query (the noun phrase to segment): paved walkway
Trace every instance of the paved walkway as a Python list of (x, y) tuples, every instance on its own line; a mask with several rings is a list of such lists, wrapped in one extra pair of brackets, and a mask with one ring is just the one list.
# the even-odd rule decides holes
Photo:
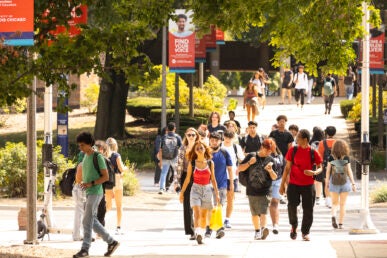
[[(280, 205), (280, 235), (270, 234), (266, 241), (254, 241), (248, 206), (248, 202), (243, 190), (236, 194), (235, 209), (232, 218), (233, 229), (226, 231), (226, 236), (220, 240), (213, 238), (205, 240), (205, 244), (199, 247), (195, 241), (190, 241), (183, 235), (182, 208), (176, 194), (165, 194), (161, 203), (157, 190), (153, 185), (153, 172), (142, 172), (138, 174), (142, 191), (146, 192), (150, 197), (147, 209), (135, 209), (125, 206), (122, 226), (125, 234), (116, 237), (122, 244), (113, 256), (118, 257), (202, 257), (206, 256), (227, 257), (329, 257), (387, 257), (387, 208), (371, 208), (371, 219), (380, 233), (353, 235), (347, 234), (351, 228), (361, 228), (360, 211), (360, 191), (350, 194), (348, 198), (345, 230), (333, 230), (330, 224), (330, 214), (329, 209), (322, 205), (315, 207), (315, 215), (311, 233), (312, 241), (304, 242), (299, 239), (295, 241), (290, 240), (287, 216), (286, 205)], [(0, 257), (69, 257), (80, 248), (81, 243), (71, 241), (71, 234), (51, 234), (50, 241), (45, 240), (35, 247), (33, 251), (29, 251), (23, 245), (23, 241), (26, 237), (26, 231), (17, 231), (16, 210), (0, 205)], [(288, 125), (294, 123), (300, 127), (310, 130), (317, 125), (323, 128), (329, 125), (334, 125), (338, 130), (338, 135), (344, 138), (348, 135), (347, 130), (347, 124), (341, 116), (337, 99), (330, 115), (324, 115), (324, 107), (320, 98), (316, 99), (313, 104), (305, 105), (303, 111), (294, 105), (276, 105), (279, 101), (279, 97), (270, 97), (266, 107), (257, 118), (258, 124), (258, 131), (263, 134), (268, 134), (278, 115), (283, 114), (288, 117)], [(71, 228), (73, 210), (55, 204), (55, 211), (63, 227)], [(97, 239), (90, 249), (90, 256), (99, 257), (106, 251), (106, 246), (101, 240)], [(247, 126), (246, 112), (241, 108), (242, 102), (241, 98), (237, 97), (239, 104), (236, 110), (237, 120), (241, 122), (242, 128)], [(371, 174), (370, 188), (374, 188), (379, 182), (373, 179), (375, 174), (381, 180), (386, 180), (386, 173)], [(4, 255), (12, 250), (23, 247), (27, 250), (22, 256)], [(41, 255), (33, 256), (34, 252), (45, 249), (54, 250), (55, 255), (47, 256)], [(114, 226), (111, 217), (107, 217), (107, 228), (113, 232)], [(362, 185), (357, 181), (358, 187)]]

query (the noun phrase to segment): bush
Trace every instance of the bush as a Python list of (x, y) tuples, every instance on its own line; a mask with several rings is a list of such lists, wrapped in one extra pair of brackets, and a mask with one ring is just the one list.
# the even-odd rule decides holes
[[(151, 118), (151, 110), (159, 108), (160, 109), (162, 104), (161, 102), (161, 98), (142, 97), (138, 97), (136, 98), (128, 99), (126, 108), (128, 113), (135, 118), (140, 119), (150, 120)], [(168, 104), (168, 100), (167, 102), (167, 108), (171, 106), (169, 105)]]
[(236, 109), (238, 104), (238, 101), (236, 99), (232, 98), (230, 98), (229, 101), (227, 108), (227, 111), (232, 111)]
[(385, 156), (385, 152), (383, 151), (374, 150), (373, 152), (372, 150), (372, 161), (370, 165), (370, 169), (375, 170), (381, 170), (385, 168), (386, 166), (385, 162), (386, 162)]
[(381, 184), (371, 192), (371, 201), (374, 203), (378, 203), (387, 202), (387, 185), (386, 183), (382, 183), (384, 184)]
[(278, 90), (280, 86), (281, 81), (281, 77), (279, 72), (275, 72), (270, 79), (269, 87), (269, 91), (271, 92), (275, 92), (278, 91)]
[[(198, 109), (194, 109), (194, 116), (193, 118), (189, 116), (189, 109), (180, 109), (180, 124), (181, 126), (188, 125), (197, 127), (198, 126), (202, 123), (208, 124), (207, 123), (207, 121), (209, 116), (212, 111), (208, 110)], [(150, 120), (156, 123), (160, 123), (161, 119), (161, 109), (152, 109), (151, 111)], [(167, 120), (171, 121), (175, 119), (175, 110), (173, 109), (168, 109), (166, 110)]]
[[(27, 180), (26, 176), (27, 156), (27, 147), (22, 143), (15, 143), (7, 142), (4, 148), (0, 148), (0, 188), (3, 189), (3, 193), (8, 197), (26, 197), (26, 184)], [(66, 158), (60, 153), (60, 146), (58, 146), (53, 149), (53, 162), (58, 164), (57, 178), (59, 179), (67, 168), (74, 167), (74, 164), (70, 161), (68, 162)], [(38, 173), (37, 182), (38, 193), (44, 193), (44, 176), (42, 162), (42, 141), (37, 141), (37, 169)], [(59, 195), (59, 191), (57, 191), (57, 195)]]
[(341, 112), (345, 119), (348, 118), (349, 113), (352, 109), (355, 103), (355, 100), (342, 100), (340, 103), (340, 108)]
[(144, 164), (151, 162), (152, 144), (152, 139), (138, 139), (132, 138), (134, 139), (126, 139), (124, 145), (119, 147), (119, 151), (122, 157), (122, 160), (124, 160), (136, 165), (137, 166), (141, 166)]
[(96, 84), (92, 83), (93, 84), (89, 84), (84, 90), (83, 98), (81, 102), (81, 105), (87, 107), (90, 114), (91, 113), (96, 113), (97, 109), (98, 98), (99, 94), (100, 86)]
[[(349, 113), (348, 118), (355, 122), (360, 120), (361, 118), (361, 97), (362, 99), (361, 93), (358, 93), (355, 99), (353, 108), (352, 109)], [(372, 104), (374, 100), (373, 101), (372, 93), (372, 89), (369, 94), (369, 110), (370, 114), (368, 115), (371, 115), (372, 109)], [(383, 91), (383, 107), (387, 107), (387, 91)], [(377, 93), (376, 99), (376, 103), (378, 103), (378, 95)]]
[(14, 104), (10, 106), (0, 107), (0, 128), (5, 126), (7, 119), (8, 121), (9, 115), (10, 114), (21, 113), (25, 111), (27, 107), (26, 97), (21, 99), (17, 99)]
[(139, 187), (139, 182), (135, 174), (135, 164), (127, 160), (125, 163), (129, 170), (124, 173), (123, 180), (123, 195), (126, 196), (133, 196), (138, 191)]

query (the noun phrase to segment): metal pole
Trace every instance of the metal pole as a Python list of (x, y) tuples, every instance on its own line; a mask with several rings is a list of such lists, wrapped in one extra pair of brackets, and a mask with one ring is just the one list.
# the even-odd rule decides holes
[(204, 73), (204, 64), (205, 63), (201, 62), (199, 64), (199, 87), (201, 88), (203, 87)]
[(37, 244), (37, 220), (36, 216), (37, 212), (36, 210), (37, 190), (37, 164), (36, 141), (36, 94), (35, 96), (36, 90), (37, 78), (34, 76), (34, 80), (31, 86), (32, 93), (27, 100), (27, 166), (26, 170), (27, 174), (27, 233), (27, 238), (24, 242), (24, 244)]
[(179, 133), (180, 125), (180, 118), (179, 95), (179, 77), (178, 73), (175, 73), (175, 119), (176, 129), (176, 133)]
[[(363, 11), (363, 18), (362, 23), (364, 30), (366, 34), (363, 40), (363, 46), (362, 79), (361, 77), (362, 83), (361, 87), (362, 97), (361, 102), (362, 106), (361, 119), (361, 143), (369, 143), (369, 88), (370, 84), (369, 63), (370, 35), (369, 37), (370, 26), (368, 22), (369, 18), (369, 12), (367, 3), (363, 1), (362, 5)], [(356, 229), (351, 229), (349, 233), (352, 234), (365, 234), (378, 233), (371, 219), (369, 212), (369, 164), (362, 164), (361, 198), (360, 221), (360, 226)]]
[(162, 31), (162, 103), (161, 122), (161, 128), (167, 127), (166, 126), (166, 57), (167, 53), (166, 48), (166, 38), (167, 36), (166, 29), (167, 31), (166, 26), (163, 26)]

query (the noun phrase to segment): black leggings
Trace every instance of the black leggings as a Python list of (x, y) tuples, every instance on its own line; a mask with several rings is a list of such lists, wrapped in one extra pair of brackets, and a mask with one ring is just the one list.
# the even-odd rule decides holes
[(329, 112), (331, 111), (331, 110), (334, 99), (334, 94), (333, 94), (329, 96), (325, 96), (324, 94), (325, 110)]
[[(190, 205), (190, 194), (192, 185), (192, 181), (191, 183), (189, 183), (184, 193), (183, 209), (184, 223), (185, 234), (188, 235), (194, 235), (193, 213), (192, 209)], [(183, 186), (187, 173), (183, 172), (181, 175), (180, 185)]]
[(301, 105), (304, 105), (305, 89), (295, 89), (295, 100), (298, 102), (300, 99), (301, 97)]

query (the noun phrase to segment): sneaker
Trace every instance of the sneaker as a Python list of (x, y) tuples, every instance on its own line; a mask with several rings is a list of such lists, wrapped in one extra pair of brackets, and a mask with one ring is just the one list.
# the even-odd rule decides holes
[(310, 241), (310, 238), (308, 234), (303, 234), (302, 237), (303, 241)]
[(320, 205), (320, 197), (316, 197), (316, 205)]
[(120, 245), (119, 242), (115, 241), (114, 241), (110, 244), (108, 244), (107, 252), (103, 255), (106, 257), (107, 257), (111, 256), (114, 252), (119, 246)]
[(189, 240), (196, 240), (196, 238), (194, 234), (190, 236)]
[(338, 228), (340, 229), (344, 229), (343, 224), (338, 224)]
[(336, 219), (337, 218), (333, 217), (330, 219), (332, 220), (332, 224), (333, 228), (337, 229), (338, 227), (337, 222), (336, 224)]
[(216, 238), (219, 239), (223, 238), (225, 234), (224, 229), (222, 228), (218, 230), (217, 230), (216, 234)]
[(297, 236), (296, 228), (293, 228), (293, 226), (290, 233), (290, 237), (292, 240), (296, 240)]
[(158, 194), (162, 195), (164, 191), (163, 189), (160, 189), (158, 193)]
[(207, 225), (205, 235), (206, 238), (210, 238), (212, 233), (212, 231)]
[(331, 203), (331, 198), (330, 197), (326, 197), (325, 202), (326, 206), (329, 208), (331, 208), (332, 202)]
[(274, 234), (278, 234), (279, 233), (278, 226), (279, 225), (274, 225), (273, 228), (273, 230), (272, 230)]
[(73, 258), (84, 257), (89, 257), (88, 251), (87, 251), (83, 249), (82, 248), (79, 252), (74, 255), (73, 254)]
[(264, 240), (266, 239), (269, 234), (269, 229), (268, 228), (264, 228), (260, 231), (262, 231), (262, 234), (261, 239)]
[(225, 220), (224, 222), (224, 226), (225, 228), (229, 228), (230, 229), (231, 228), (231, 224), (230, 224), (229, 220)]
[(121, 228), (116, 228), (115, 233), (115, 235), (122, 235), (123, 234), (121, 230)]
[(259, 231), (255, 231), (254, 240), (260, 240), (261, 238), (261, 232)]
[(202, 235), (198, 234), (196, 237), (197, 243), (199, 244), (203, 244), (203, 240)]
[(280, 204), (287, 204), (287, 203), (284, 199), (280, 199)]

